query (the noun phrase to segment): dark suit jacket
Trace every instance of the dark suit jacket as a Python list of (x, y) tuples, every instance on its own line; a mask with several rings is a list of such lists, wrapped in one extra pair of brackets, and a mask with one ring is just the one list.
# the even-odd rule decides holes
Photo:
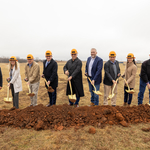
[[(76, 94), (77, 97), (83, 97), (84, 95), (83, 85), (82, 80), (82, 61), (78, 58), (77, 58), (73, 61), (72, 59), (68, 60), (63, 69), (64, 70), (64, 74), (68, 69), (69, 73), (69, 76), (73, 76), (72, 77), (71, 81), (73, 94)], [(69, 83), (67, 83), (67, 86), (66, 95), (70, 95), (71, 94), (70, 89)]]
[[(109, 59), (105, 64), (104, 67), (105, 72), (104, 79), (103, 83), (106, 85), (111, 85), (109, 86), (113, 85), (112, 79), (113, 80), (115, 80), (119, 77), (115, 78), (114, 68), (113, 70), (113, 65)], [(117, 60), (116, 62), (117, 74), (121, 73), (120, 72), (119, 62)]]
[(57, 62), (52, 59), (51, 58), (51, 62), (46, 66), (48, 67), (45, 67), (45, 64), (47, 60), (46, 59), (43, 63), (43, 73), (47, 81), (50, 81), (50, 87), (51, 85), (53, 89), (57, 87), (58, 87), (58, 79), (57, 68), (58, 70)]
[(141, 72), (140, 76), (145, 83), (148, 83), (150, 80), (150, 59), (145, 61), (142, 63), (141, 70)]
[(0, 87), (2, 87), (3, 83), (2, 76), (1, 67), (0, 69)]
[[(92, 76), (91, 80), (95, 80), (95, 85), (100, 84), (102, 80), (102, 75), (103, 61), (100, 57), (96, 56), (96, 57), (93, 64), (91, 72)], [(85, 72), (88, 73), (88, 69), (90, 61), (91, 61), (91, 57), (88, 57), (86, 65)]]

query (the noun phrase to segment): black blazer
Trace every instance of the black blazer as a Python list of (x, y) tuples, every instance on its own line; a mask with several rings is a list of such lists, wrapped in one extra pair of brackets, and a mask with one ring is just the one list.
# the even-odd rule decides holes
[(147, 60), (142, 63), (140, 76), (145, 83), (148, 83), (150, 80), (150, 59), (148, 60)]
[(3, 83), (2, 76), (1, 67), (0, 69), (0, 87), (2, 87)]
[(46, 59), (43, 63), (43, 73), (47, 81), (50, 81), (50, 87), (51, 85), (53, 89), (57, 87), (58, 87), (58, 76), (57, 72), (58, 68), (57, 62), (52, 59), (51, 60), (50, 62), (47, 66), (46, 68), (45, 65), (47, 60)]
[[(106, 85), (110, 85), (109, 86), (113, 85), (112, 79), (113, 80), (115, 80), (119, 77), (115, 78), (114, 68), (113, 70), (113, 65), (109, 59), (105, 64), (104, 67), (105, 72), (104, 79), (103, 83)], [(120, 72), (119, 62), (117, 60), (116, 62), (117, 74), (121, 73)]]

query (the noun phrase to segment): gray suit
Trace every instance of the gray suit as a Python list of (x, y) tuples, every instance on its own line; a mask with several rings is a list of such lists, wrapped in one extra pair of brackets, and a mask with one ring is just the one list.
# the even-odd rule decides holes
[[(114, 68), (113, 67), (113, 62), (112, 64), (110, 60), (108, 60), (105, 64), (104, 66), (105, 74), (103, 83), (106, 85), (110, 85), (109, 86), (113, 85), (113, 84), (112, 80), (116, 80), (118, 77), (115, 76)], [(115, 63), (116, 66), (117, 76), (120, 72), (119, 62), (117, 60)]]

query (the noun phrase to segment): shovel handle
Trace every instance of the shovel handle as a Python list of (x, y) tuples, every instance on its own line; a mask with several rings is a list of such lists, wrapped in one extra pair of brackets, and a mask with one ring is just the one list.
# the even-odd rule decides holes
[[(113, 88), (112, 93), (113, 94), (117, 83), (116, 83)], [(119, 78), (117, 78), (116, 82), (117, 82)]]
[(49, 87), (49, 85), (47, 83), (46, 79), (44, 77), (44, 80), (47, 86)]
[(93, 86), (95, 90), (96, 92), (96, 89), (95, 85), (93, 85), (91, 79), (88, 77), (87, 77), (90, 82)]
[(71, 81), (69, 80), (70, 89), (71, 91), (71, 96), (72, 94), (72, 90)]
[(28, 85), (29, 93), (31, 93), (31, 90), (29, 84)]
[(129, 84), (127, 82), (125, 78), (124, 79), (124, 80), (128, 88), (129, 91), (130, 89)]
[(9, 99), (9, 91), (10, 93), (9, 89), (9, 85), (7, 88), (7, 99)]

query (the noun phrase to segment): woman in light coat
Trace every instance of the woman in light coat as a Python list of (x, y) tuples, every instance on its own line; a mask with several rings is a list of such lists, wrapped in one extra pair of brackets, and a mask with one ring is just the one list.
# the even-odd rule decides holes
[[(126, 67), (124, 74), (123, 73), (122, 77), (125, 77), (126, 80), (128, 85), (129, 85), (130, 90), (133, 90), (135, 86), (135, 80), (136, 76), (137, 68), (135, 61), (135, 58), (133, 54), (131, 53), (130, 52), (127, 56), (127, 60)], [(127, 93), (126, 90), (128, 90), (128, 88), (126, 84), (125, 83), (124, 90), (124, 104), (122, 105), (126, 106), (128, 104), (129, 107), (132, 101), (132, 94)]]
[(13, 99), (13, 107), (17, 108), (18, 110), (19, 106), (19, 92), (22, 91), (22, 83), (21, 79), (20, 72), (19, 64), (15, 56), (12, 56), (9, 60), (9, 78), (7, 78), (8, 83), (9, 81), (8, 85), (10, 88), (12, 93)]

